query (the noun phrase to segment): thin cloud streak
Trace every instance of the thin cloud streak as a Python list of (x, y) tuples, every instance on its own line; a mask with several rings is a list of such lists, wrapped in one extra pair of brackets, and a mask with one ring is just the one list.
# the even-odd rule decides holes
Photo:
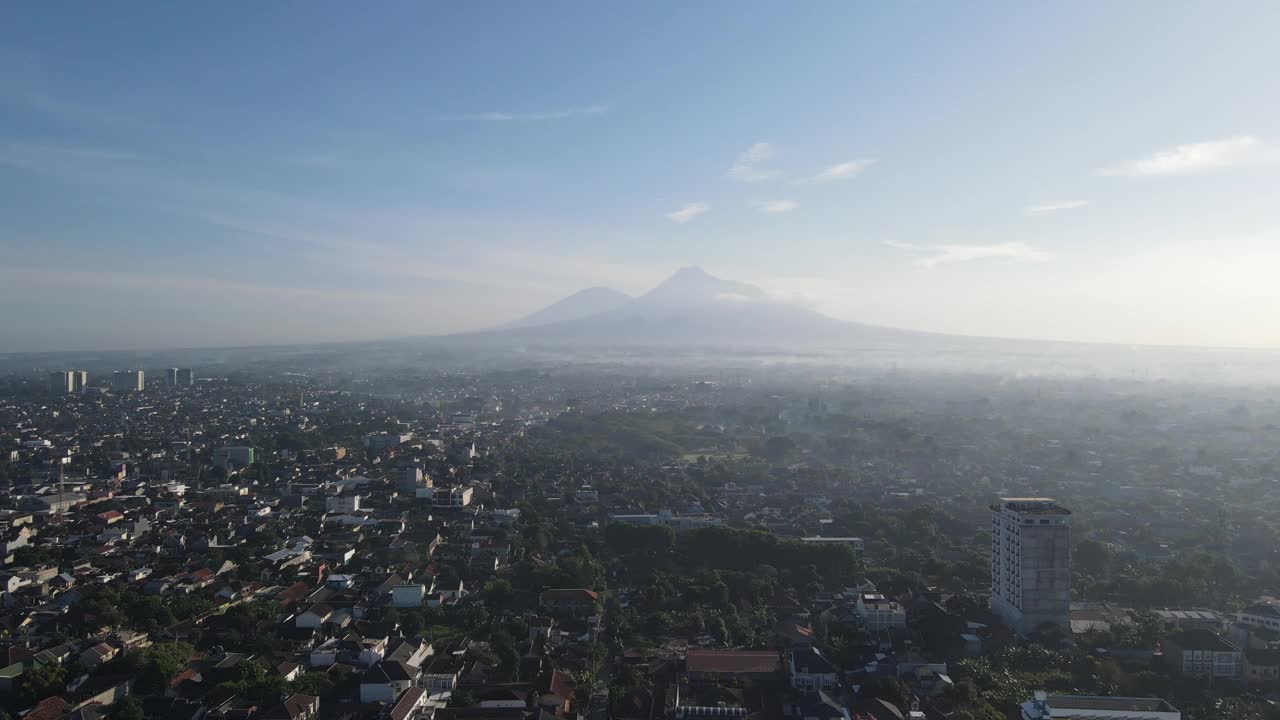
[(858, 159), (829, 166), (810, 178), (808, 182), (826, 182), (850, 179), (858, 176), (877, 161), (870, 159)]
[(792, 200), (774, 200), (772, 201), (766, 201), (758, 204), (758, 208), (761, 212), (773, 214), (777, 214), (791, 212), (799, 207), (799, 202)]
[(1032, 216), (1047, 214), (1056, 212), (1081, 208), (1087, 206), (1089, 202), (1082, 200), (1076, 200), (1074, 201), (1066, 201), (1044, 204), (1028, 207), (1024, 210), (1024, 214)]
[(925, 268), (934, 268), (940, 265), (985, 260), (999, 259), (1026, 262), (1042, 262), (1051, 259), (1051, 254), (1021, 242), (1002, 243), (978, 245), (962, 244), (932, 246), (935, 254), (917, 259), (914, 263)]
[(573, 107), (548, 111), (526, 112), (487, 112), (470, 115), (470, 119), (498, 122), (519, 121), (547, 121), (599, 115), (607, 113), (609, 109), (608, 105), (596, 104), (587, 106)]
[(706, 203), (700, 202), (697, 202), (688, 204), (677, 210), (666, 215), (669, 220), (678, 224), (685, 224), (708, 211), (709, 207)]
[(1101, 171), (1102, 175), (1136, 177), (1177, 176), (1236, 167), (1241, 167), (1280, 160), (1280, 150), (1251, 135), (1238, 135), (1223, 139), (1179, 145), (1169, 149), (1159, 151), (1147, 157), (1127, 162)]

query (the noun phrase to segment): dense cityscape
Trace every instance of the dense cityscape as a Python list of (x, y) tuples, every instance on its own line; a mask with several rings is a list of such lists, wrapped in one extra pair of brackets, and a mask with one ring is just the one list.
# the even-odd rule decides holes
[(1123, 717), (1144, 718), (1273, 717), (1280, 667), (1280, 576), (1274, 568), (1280, 513), (1270, 496), (1277, 474), (1278, 398), (1246, 389), (1163, 387), (1124, 381), (1027, 379), (878, 372), (819, 382), (827, 370), (759, 368), (717, 373), (601, 365), (518, 370), (357, 373), (271, 361), (242, 367), (27, 371), (0, 381), (0, 480), (5, 490), (1, 694), (10, 718), (247, 719), (373, 718), (458, 720), (783, 718), (814, 719)]

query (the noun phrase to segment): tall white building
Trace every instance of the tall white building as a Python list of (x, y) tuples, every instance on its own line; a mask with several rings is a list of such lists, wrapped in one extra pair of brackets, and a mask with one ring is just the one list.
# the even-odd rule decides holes
[(166, 371), (166, 385), (170, 387), (178, 387), (179, 368), (168, 368)]
[(1048, 623), (1069, 631), (1071, 567), (1070, 556), (1070, 511), (1049, 498), (1001, 498), (999, 504), (992, 506), (992, 571), (991, 608), (1016, 632), (1025, 635)]
[(70, 371), (54, 371), (49, 373), (50, 392), (56, 393), (69, 393), (74, 391), (74, 374)]
[(76, 392), (84, 392), (88, 386), (88, 375), (87, 371), (72, 371), (73, 379), (73, 390)]
[(144, 387), (144, 372), (140, 370), (128, 370), (126, 371), (117, 371), (113, 373), (113, 389), (119, 392), (143, 391)]

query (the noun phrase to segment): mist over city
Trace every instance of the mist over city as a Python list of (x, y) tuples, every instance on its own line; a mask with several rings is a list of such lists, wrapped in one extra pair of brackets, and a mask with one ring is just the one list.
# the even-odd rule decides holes
[(1280, 7), (1272, 3), (869, 6), (849, 3), (238, 4), (12, 5), (0, 33), (0, 720), (1280, 720), (1280, 103), (1273, 92)]

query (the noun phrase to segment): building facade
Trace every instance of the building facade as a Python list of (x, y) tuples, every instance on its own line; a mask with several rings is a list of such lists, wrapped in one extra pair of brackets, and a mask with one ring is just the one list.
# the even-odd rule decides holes
[(1069, 630), (1071, 569), (1070, 552), (1070, 511), (1048, 498), (1001, 498), (999, 503), (992, 506), (992, 579), (991, 608), (1016, 632), (1025, 635), (1046, 624)]

